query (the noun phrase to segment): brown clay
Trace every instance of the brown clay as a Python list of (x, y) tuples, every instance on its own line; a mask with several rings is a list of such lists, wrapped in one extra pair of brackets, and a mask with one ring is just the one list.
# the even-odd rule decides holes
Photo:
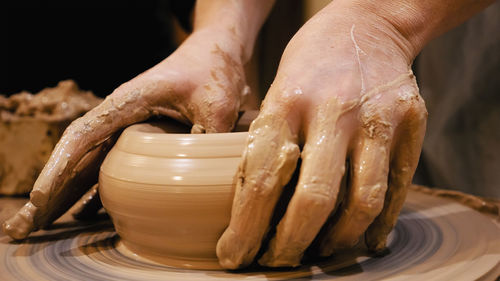
[(36, 94), (24, 92), (7, 97), (0, 96), (0, 194), (12, 195), (17, 194), (25, 194), (30, 192), (36, 179), (49, 157), (52, 150), (68, 125), (75, 119), (94, 107), (102, 101), (90, 92), (80, 90), (74, 81), (69, 80), (60, 82), (55, 88), (47, 88)]

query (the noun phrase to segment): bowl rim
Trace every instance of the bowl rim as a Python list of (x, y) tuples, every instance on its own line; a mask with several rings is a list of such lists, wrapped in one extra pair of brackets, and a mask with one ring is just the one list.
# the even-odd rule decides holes
[(125, 129), (112, 150), (118, 150), (122, 152), (146, 156), (168, 158), (216, 158), (241, 157), (249, 132), (214, 133), (208, 134), (192, 134), (161, 132), (162, 128), (155, 126), (159, 123), (142, 123), (133, 125)]

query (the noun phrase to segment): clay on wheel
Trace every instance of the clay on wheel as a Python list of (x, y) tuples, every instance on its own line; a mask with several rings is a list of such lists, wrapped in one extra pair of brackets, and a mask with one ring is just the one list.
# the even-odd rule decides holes
[(133, 125), (125, 130), (102, 164), (99, 179), (99, 190), (103, 205), (111, 217), (117, 233), (121, 238), (121, 245), (140, 257), (176, 267), (204, 269), (215, 269), (219, 268), (215, 251), (217, 240), (229, 223), (231, 207), (234, 191), (232, 187), (233, 178), (238, 166), (247, 136), (247, 132), (240, 132), (213, 134), (187, 134), (189, 128), (170, 122), (168, 123), (148, 123)]

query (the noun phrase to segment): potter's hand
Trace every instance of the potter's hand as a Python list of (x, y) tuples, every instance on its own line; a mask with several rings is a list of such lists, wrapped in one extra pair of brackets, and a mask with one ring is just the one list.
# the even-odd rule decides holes
[(229, 1), (198, 1), (197, 8), (194, 32), (172, 55), (151, 69), (119, 87), (98, 106), (69, 126), (56, 146), (48, 162), (35, 183), (29, 202), (13, 217), (3, 224), (4, 231), (14, 239), (23, 239), (31, 232), (49, 224), (63, 213), (97, 181), (98, 168), (106, 152), (113, 142), (113, 134), (126, 126), (146, 119), (154, 115), (166, 115), (193, 125), (192, 133), (226, 132), (232, 129), (243, 99), (248, 92), (245, 80), (243, 65), (251, 55), (256, 34), (271, 5), (260, 0), (266, 9), (241, 15), (248, 8), (244, 5), (254, 5), (257, 0), (239, 2)]
[(234, 49), (228, 48), (229, 44), (213, 39), (213, 32), (204, 30), (193, 33), (176, 52), (158, 65), (119, 87), (98, 106), (82, 117), (74, 121), (66, 130), (54, 150), (49, 160), (34, 185), (30, 202), (17, 214), (4, 224), (4, 231), (16, 240), (26, 237), (30, 232), (48, 224), (65, 212), (97, 179), (97, 170), (106, 152), (111, 144), (110, 137), (117, 131), (126, 126), (146, 119), (153, 115), (165, 115), (194, 124), (192, 132), (216, 132), (229, 131), (236, 120), (241, 101), (246, 89), (245, 78), (239, 52), (240, 46), (235, 44)]
[[(327, 256), (342, 248), (351, 247), (364, 235), (368, 247), (374, 251), (384, 248), (387, 235), (394, 226), (416, 167), (423, 139), (427, 112), (410, 69), (411, 62), (425, 44), (433, 38), (459, 24), (493, 2), (492, 0), (449, 0), (435, 1), (403, 0), (399, 1), (373, 0), (338, 0), (332, 2), (308, 22), (294, 37), (286, 48), (275, 80), (269, 91), (259, 116), (251, 125), (247, 147), (237, 174), (237, 183), (230, 224), (218, 242), (217, 253), (221, 265), (227, 268), (237, 268), (251, 263), (260, 247), (282, 187), (289, 181), (300, 155), (302, 161), (299, 182), (266, 252), (258, 262), (267, 266), (298, 266), (304, 252), (316, 236), (319, 255)], [(349, 177), (346, 191), (340, 187), (346, 159), (349, 159)], [(329, 216), (335, 213), (335, 217), (332, 221)], [(304, 144), (300, 153), (299, 144)]]
[[(299, 179), (292, 198), (264, 255), (260, 258), (259, 263), (266, 266), (298, 266), (304, 253), (323, 228), (318, 240), (320, 256), (329, 256), (338, 249), (353, 247), (364, 234), (369, 249), (378, 250), (384, 248), (387, 236), (395, 224), (417, 164), (424, 135), (427, 112), (411, 70), (412, 52), (406, 40), (385, 21), (362, 11), (349, 10), (340, 2), (334, 1), (306, 24), (289, 43), (284, 53), (276, 78), (271, 87), (258, 117), (251, 125), (246, 149), (236, 177), (237, 181), (230, 224), (218, 242), (217, 253), (222, 267), (233, 269), (247, 265), (253, 261), (268, 230), (273, 211), (284, 186), (290, 179), (295, 169), (298, 158), (302, 159)], [(342, 190), (341, 181), (345, 173), (346, 160), (350, 162), (347, 188)], [(339, 216), (330, 226), (330, 217), (334, 212)]]

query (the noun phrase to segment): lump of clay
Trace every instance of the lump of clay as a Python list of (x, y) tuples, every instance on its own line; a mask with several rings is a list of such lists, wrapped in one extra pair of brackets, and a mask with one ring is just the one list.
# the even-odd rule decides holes
[(6, 195), (25, 194), (30, 192), (35, 180), (47, 161), (55, 145), (68, 125), (74, 120), (100, 103), (102, 99), (96, 97), (89, 91), (81, 91), (73, 80), (61, 81), (55, 88), (47, 88), (34, 95), (27, 92), (22, 92), (8, 97), (0, 96), (0, 194)]

